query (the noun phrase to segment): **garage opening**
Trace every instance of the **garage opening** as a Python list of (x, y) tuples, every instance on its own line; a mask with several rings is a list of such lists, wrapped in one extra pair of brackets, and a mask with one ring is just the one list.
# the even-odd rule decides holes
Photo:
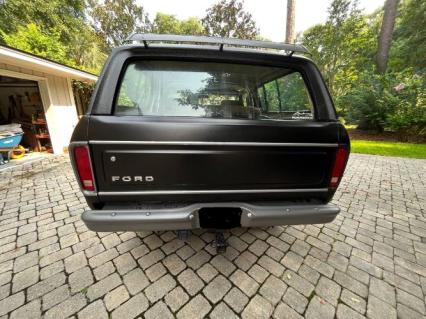
[[(6, 76), (0, 76), (0, 152), (1, 154), (0, 161), (6, 162), (8, 157), (17, 159), (27, 154), (40, 153), (52, 153), (52, 146), (43, 106), (37, 81), (22, 79)], [(14, 148), (14, 152), (10, 152), (11, 148)]]

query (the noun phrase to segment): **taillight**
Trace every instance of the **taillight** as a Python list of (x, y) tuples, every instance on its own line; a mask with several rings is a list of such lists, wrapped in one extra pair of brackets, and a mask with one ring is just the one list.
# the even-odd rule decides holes
[(95, 190), (93, 174), (91, 167), (90, 159), (89, 150), (87, 146), (76, 146), (74, 149), (74, 154), (75, 162), (83, 190), (93, 191)]
[(346, 162), (349, 154), (347, 149), (345, 148), (338, 148), (335, 155), (335, 159), (330, 181), (329, 186), (335, 188), (339, 185), (340, 180), (342, 177), (345, 167)]

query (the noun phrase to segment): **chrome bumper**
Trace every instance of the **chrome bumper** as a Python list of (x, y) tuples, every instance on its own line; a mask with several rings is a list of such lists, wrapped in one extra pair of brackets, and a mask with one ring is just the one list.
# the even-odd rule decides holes
[(195, 229), (200, 227), (198, 215), (199, 209), (207, 207), (238, 207), (242, 209), (241, 218), (241, 227), (261, 227), (279, 225), (310, 224), (327, 223), (333, 221), (341, 209), (333, 204), (308, 204), (276, 203), (254, 204), (248, 203), (228, 202), (226, 203), (200, 203), (177, 207), (169, 208), (157, 208), (121, 209), (119, 208), (87, 211), (82, 214), (82, 219), (86, 225), (90, 230), (103, 232), (110, 231), (142, 231), (146, 230), (153, 231)]

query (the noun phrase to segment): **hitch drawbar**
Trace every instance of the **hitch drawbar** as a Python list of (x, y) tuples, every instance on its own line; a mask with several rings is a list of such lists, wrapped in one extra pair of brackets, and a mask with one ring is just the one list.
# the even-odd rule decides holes
[(216, 252), (219, 253), (225, 253), (228, 246), (229, 245), (224, 236), (223, 232), (216, 232), (216, 237), (214, 241), (212, 242), (212, 246), (216, 248)]
[[(224, 233), (220, 231), (216, 231), (215, 234), (215, 238), (216, 239), (211, 242), (212, 247), (216, 248), (216, 252), (219, 253), (225, 253), (226, 249), (229, 245), (226, 239), (225, 238)], [(178, 230), (177, 233), (177, 238), (181, 240), (186, 242), (190, 239), (191, 231), (189, 230)]]

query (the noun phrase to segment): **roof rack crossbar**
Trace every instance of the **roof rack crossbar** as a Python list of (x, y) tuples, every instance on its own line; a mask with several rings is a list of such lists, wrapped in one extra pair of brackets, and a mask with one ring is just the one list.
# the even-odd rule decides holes
[(125, 43), (143, 43), (145, 48), (149, 47), (148, 42), (166, 42), (179, 43), (202, 44), (208, 44), (219, 45), (219, 50), (222, 51), (224, 46), (246, 47), (281, 50), (289, 52), (290, 57), (294, 52), (306, 53), (310, 52), (302, 45), (267, 41), (251, 40), (246, 40), (231, 38), (227, 38), (204, 36), (181, 35), (165, 34), (139, 33), (131, 35), (127, 40), (126, 38)]

